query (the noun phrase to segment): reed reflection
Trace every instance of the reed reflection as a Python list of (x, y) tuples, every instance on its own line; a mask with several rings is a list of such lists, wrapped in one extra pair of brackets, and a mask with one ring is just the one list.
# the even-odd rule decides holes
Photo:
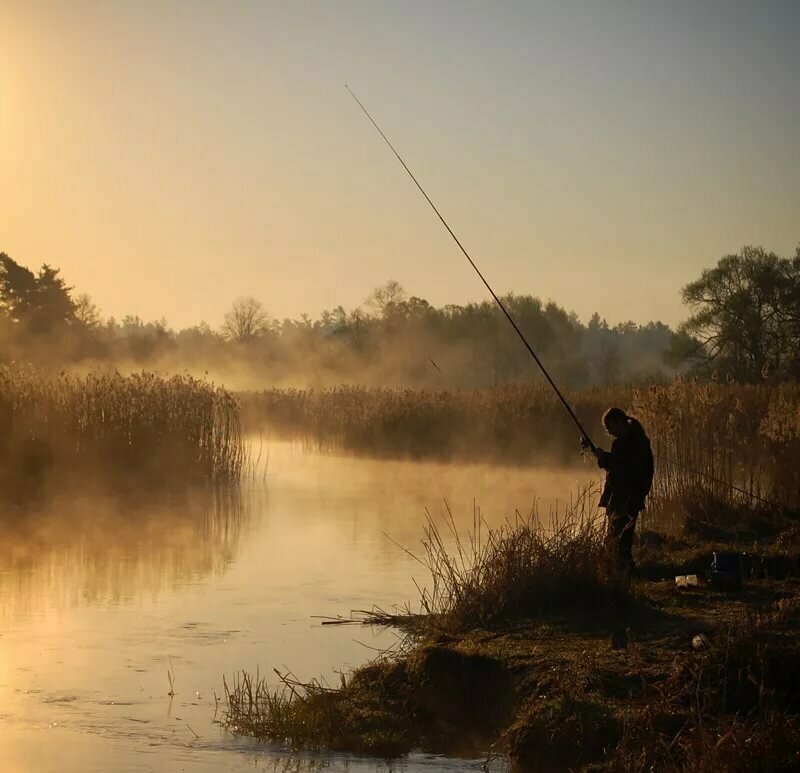
[(238, 486), (218, 487), (178, 495), (123, 498), (93, 496), (68, 500), (53, 500), (36, 510), (6, 509), (0, 513), (0, 526), (4, 535), (0, 548), (0, 619), (96, 604), (124, 604), (225, 571), (237, 554), (242, 527), (250, 515), (249, 499)]

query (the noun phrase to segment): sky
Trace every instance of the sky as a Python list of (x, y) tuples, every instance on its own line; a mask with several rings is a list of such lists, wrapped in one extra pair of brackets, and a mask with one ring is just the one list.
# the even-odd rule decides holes
[(384, 129), (495, 288), (554, 300), (586, 319), (596, 310), (610, 322), (662, 320), (674, 324), (686, 315), (679, 289), (721, 257), (751, 243), (790, 256), (800, 242), (800, 6), (798, 0), (532, 0), (522, 1), (386, 0), (0, 0), (0, 249), (24, 265), (55, 264), (77, 292), (88, 292), (105, 315), (133, 314), (183, 327), (203, 320), (216, 327), (235, 297), (252, 294), (277, 318), (361, 304), (372, 289), (392, 278), (435, 305), (483, 299), (488, 294), (419, 193), (343, 86), (348, 82)]

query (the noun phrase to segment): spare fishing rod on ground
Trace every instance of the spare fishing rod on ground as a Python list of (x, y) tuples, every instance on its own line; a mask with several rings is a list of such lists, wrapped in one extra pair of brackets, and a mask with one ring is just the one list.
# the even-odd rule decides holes
[(397, 158), (475, 271), (543, 374), (580, 432), (583, 440), (588, 448), (595, 452), (596, 447), (569, 404), (513, 318), (482, 273), (436, 206), (408, 166), (377, 123), (349, 86), (345, 83), (345, 87)]
[(769, 506), (776, 510), (784, 512), (790, 510), (786, 506), (769, 500), (743, 488), (714, 476), (689, 467), (668, 457), (661, 457), (666, 463), (691, 475), (695, 475), (728, 488), (733, 491), (740, 493), (753, 500)]

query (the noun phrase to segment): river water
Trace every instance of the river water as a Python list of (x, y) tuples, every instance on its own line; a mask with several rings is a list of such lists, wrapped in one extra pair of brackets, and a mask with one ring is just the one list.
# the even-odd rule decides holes
[(223, 677), (244, 669), (270, 674), (273, 668), (288, 669), (301, 680), (320, 676), (335, 684), (338, 672), (362, 664), (396, 642), (395, 632), (359, 626), (322, 626), (317, 616), (348, 615), (351, 610), (416, 603), (418, 596), (413, 580), (426, 584), (425, 570), (396, 545), (418, 549), (426, 510), (437, 519), (446, 501), (463, 529), (471, 526), (476, 502), (488, 523), (499, 523), (516, 510), (527, 511), (536, 496), (545, 515), (590, 477), (590, 471), (527, 470), (488, 466), (377, 461), (308, 453), (293, 445), (272, 443), (267, 464), (239, 491), (187, 498), (126, 500), (73, 498), (44, 505), (34, 512), (5, 512), (0, 547), (0, 769), (12, 773), (46, 773), (50, 771), (308, 771), (470, 770), (474, 763), (419, 754), (393, 762), (341, 756), (296, 756), (280, 748), (233, 737), (217, 723), (223, 707)]

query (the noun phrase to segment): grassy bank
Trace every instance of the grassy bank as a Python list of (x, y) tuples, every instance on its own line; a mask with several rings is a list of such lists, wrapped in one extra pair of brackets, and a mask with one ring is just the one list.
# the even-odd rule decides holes
[(0, 380), (0, 489), (5, 497), (22, 500), (51, 488), (128, 485), (165, 488), (238, 480), (243, 468), (244, 448), (240, 430), (238, 405), (228, 392), (187, 376), (164, 378), (146, 373), (124, 376), (117, 374), (49, 377), (31, 368), (1, 367)]
[[(447, 551), (440, 527), (428, 524), (419, 558), (429, 571), (429, 585), (422, 598), (422, 615), (405, 618), (407, 638), (403, 651), (356, 670), (333, 689), (319, 683), (299, 684), (286, 675), (277, 690), (261, 675), (238, 674), (227, 686), (227, 725), (235, 732), (280, 742), (294, 748), (332, 749), (395, 757), (416, 748), (471, 756), (489, 751), (509, 758), (515, 771), (572, 770), (646, 771), (795, 770), (800, 761), (800, 581), (800, 530), (796, 521), (765, 511), (738, 512), (733, 530), (729, 512), (719, 506), (713, 524), (706, 513), (689, 512), (681, 533), (646, 532), (637, 545), (638, 576), (629, 589), (606, 572), (601, 537), (584, 500), (578, 500), (553, 531), (543, 531), (535, 518), (516, 519), (503, 528), (449, 542), (457, 546)], [(706, 569), (719, 548), (748, 553), (746, 582), (742, 591), (722, 592), (705, 587), (677, 590), (673, 574)], [(713, 543), (696, 531), (697, 523), (717, 529)]]

